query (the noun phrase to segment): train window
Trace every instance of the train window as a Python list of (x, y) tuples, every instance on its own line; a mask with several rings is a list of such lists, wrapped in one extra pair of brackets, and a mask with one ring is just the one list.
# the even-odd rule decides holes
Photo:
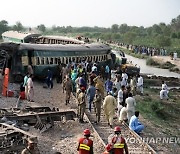
[(46, 59), (45, 64), (49, 64), (49, 58), (47, 56)]
[(36, 57), (36, 65), (40, 65), (40, 58), (38, 57)]
[(64, 61), (64, 57), (62, 57), (62, 63), (66, 63)]
[(94, 56), (94, 62), (96, 62), (96, 56)]
[(58, 64), (58, 58), (55, 58), (54, 62), (56, 63), (54, 64)]
[(45, 64), (44, 61), (45, 58), (43, 56), (41, 59), (41, 65), (44, 65)]
[(54, 58), (50, 58), (50, 64), (54, 64)]
[(96, 56), (96, 62), (98, 62), (98, 56)]
[(75, 57), (72, 57), (72, 62), (75, 62)]
[(103, 61), (103, 56), (101, 56), (101, 61)]

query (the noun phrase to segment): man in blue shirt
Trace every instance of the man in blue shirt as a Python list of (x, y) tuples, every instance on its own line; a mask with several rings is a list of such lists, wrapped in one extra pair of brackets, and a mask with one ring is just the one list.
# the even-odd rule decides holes
[(143, 130), (144, 130), (144, 125), (141, 124), (138, 119), (139, 115), (139, 111), (137, 111), (136, 110), (135, 115), (132, 116), (129, 123), (129, 128), (134, 131), (138, 134)]
[(53, 86), (53, 80), (52, 82), (53, 74), (52, 72), (49, 68), (48, 71), (46, 79), (46, 83), (49, 89), (50, 87), (52, 90)]
[(96, 89), (92, 83), (91, 84), (87, 90), (87, 95), (89, 106), (89, 112), (91, 112), (91, 105), (94, 99), (96, 91)]
[(105, 83), (105, 88), (107, 93), (111, 91), (112, 91), (113, 83), (110, 79), (109, 77)]

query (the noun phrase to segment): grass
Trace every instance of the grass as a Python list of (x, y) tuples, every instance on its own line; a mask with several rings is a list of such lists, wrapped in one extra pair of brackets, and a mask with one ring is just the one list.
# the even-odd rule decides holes
[(180, 120), (179, 116), (180, 108), (180, 98), (179, 93), (178, 91), (174, 92), (171, 92), (170, 90), (169, 97), (170, 99), (167, 101), (161, 101), (159, 98), (159, 90), (155, 89), (144, 88), (145, 94), (145, 96), (141, 97), (136, 97), (137, 104), (136, 109), (139, 110), (143, 117), (149, 121), (150, 121), (155, 125), (158, 127), (159, 127), (163, 128), (163, 132), (169, 135), (180, 135), (180, 134), (177, 128), (179, 127)]

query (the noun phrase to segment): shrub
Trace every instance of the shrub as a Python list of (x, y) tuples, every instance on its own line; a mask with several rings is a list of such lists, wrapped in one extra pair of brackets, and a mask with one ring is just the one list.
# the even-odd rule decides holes
[(148, 58), (146, 61), (146, 65), (157, 66), (161, 65), (160, 64), (154, 60), (152, 59), (154, 58)]

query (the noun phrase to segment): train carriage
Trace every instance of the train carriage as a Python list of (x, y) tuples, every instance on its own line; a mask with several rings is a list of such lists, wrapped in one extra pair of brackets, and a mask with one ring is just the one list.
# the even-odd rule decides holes
[(103, 65), (107, 63), (111, 66), (113, 65), (111, 49), (108, 45), (102, 44), (84, 44), (78, 45), (68, 44), (64, 45), (60, 44), (36, 44), (22, 43), (18, 44), (14, 43), (1, 43), (0, 46), (0, 50), (4, 50), (8, 52), (9, 55), (6, 64), (10, 69), (11, 70), (11, 74), (14, 78), (17, 81), (21, 81), (27, 70), (28, 65), (32, 65), (33, 71), (34, 69), (34, 76), (37, 77), (45, 77), (47, 72), (47, 69), (50, 68), (53, 72), (53, 74), (56, 74), (57, 67), (59, 63), (68, 64), (69, 64), (73, 61), (77, 63), (81, 62), (83, 60), (95, 62), (97, 62), (101, 65)]

